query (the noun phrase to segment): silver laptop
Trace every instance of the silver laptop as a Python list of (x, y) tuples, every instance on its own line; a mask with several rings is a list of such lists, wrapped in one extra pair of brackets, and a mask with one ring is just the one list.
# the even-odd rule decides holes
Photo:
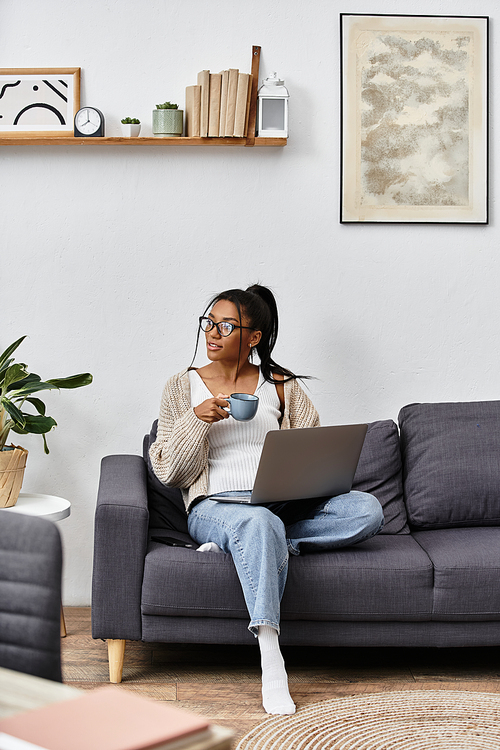
[(331, 497), (350, 492), (367, 430), (367, 424), (332, 426), (278, 430), (272, 430), (266, 435), (253, 490), (251, 495), (218, 497), (223, 502), (235, 502), (253, 504), (260, 504), (314, 498)]

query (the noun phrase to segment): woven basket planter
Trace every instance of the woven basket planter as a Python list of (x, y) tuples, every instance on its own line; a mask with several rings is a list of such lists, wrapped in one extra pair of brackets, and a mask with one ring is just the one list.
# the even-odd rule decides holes
[(0, 508), (12, 507), (16, 504), (22, 486), (28, 451), (22, 447), (13, 445), (9, 448), (4, 448), (0, 453)]

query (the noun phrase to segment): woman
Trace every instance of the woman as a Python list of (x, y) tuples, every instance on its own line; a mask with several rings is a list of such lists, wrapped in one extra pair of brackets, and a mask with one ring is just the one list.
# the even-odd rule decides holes
[[(280, 603), (286, 580), (289, 554), (298, 555), (306, 549), (329, 549), (357, 543), (375, 535), (383, 525), (382, 509), (376, 498), (365, 493), (353, 492), (323, 501), (303, 502), (295, 506), (295, 518), (287, 518), (278, 504), (269, 507), (220, 502), (221, 496), (228, 493), (246, 495), (251, 492), (265, 436), (269, 430), (319, 426), (318, 414), (293, 373), (277, 364), (271, 357), (278, 333), (278, 314), (274, 296), (269, 289), (255, 284), (246, 290), (230, 290), (217, 295), (209, 304), (200, 320), (200, 328), (205, 334), (208, 364), (198, 369), (190, 369), (168, 380), (163, 393), (156, 442), (151, 446), (150, 457), (155, 473), (164, 484), (181, 487), (187, 511), (189, 533), (200, 545), (200, 552), (223, 552), (231, 554), (241, 583), (250, 618), (249, 630), (258, 638), (261, 654), (263, 707), (270, 714), (291, 714), (296, 710), (289, 693), (287, 676), (278, 641)], [(255, 418), (249, 423), (228, 419), (228, 397), (233, 391), (259, 395), (259, 406)], [(254, 349), (259, 356), (260, 367), (252, 362)]]

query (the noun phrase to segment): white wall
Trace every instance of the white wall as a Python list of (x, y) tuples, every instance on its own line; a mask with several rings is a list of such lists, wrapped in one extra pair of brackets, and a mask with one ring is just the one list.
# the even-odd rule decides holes
[[(121, 116), (138, 116), (149, 132), (152, 106), (166, 99), (183, 102), (185, 86), (195, 82), (198, 70), (234, 67), (250, 71), (252, 43), (262, 45), (261, 78), (275, 70), (285, 79), (291, 94), (291, 137), (286, 148), (58, 147), (1, 147), (0, 235), (3, 323), (1, 348), (23, 334), (30, 334), (18, 356), (44, 378), (90, 370), (95, 384), (83, 390), (48, 394), (46, 401), (59, 426), (48, 437), (51, 454), (45, 457), (40, 439), (28, 435), (22, 442), (30, 451), (24, 490), (63, 495), (72, 501), (72, 516), (59, 524), (65, 543), (65, 604), (89, 604), (94, 511), (100, 459), (108, 453), (137, 453), (157, 411), (164, 380), (191, 362), (197, 317), (213, 292), (259, 280), (275, 289), (280, 305), (282, 325), (277, 360), (298, 372), (318, 376), (309, 386), (324, 423), (396, 418), (400, 407), (409, 402), (497, 399), (500, 352), (498, 329), (499, 232), (495, 214), (495, 121), (499, 108), (492, 96), (491, 226), (343, 226), (338, 223), (339, 183), (339, 12), (412, 13), (415, 4), (383, 1), (346, 4), (336, 0), (255, 0), (122, 1), (0, 0), (0, 67), (82, 67), (82, 102), (104, 110), (108, 135), (118, 135)], [(477, 15), (476, 6), (464, 0), (421, 0), (418, 13)], [(479, 13), (491, 16), (494, 37), (496, 0), (483, 0)], [(496, 51), (492, 44), (491, 75), (499, 72)]]

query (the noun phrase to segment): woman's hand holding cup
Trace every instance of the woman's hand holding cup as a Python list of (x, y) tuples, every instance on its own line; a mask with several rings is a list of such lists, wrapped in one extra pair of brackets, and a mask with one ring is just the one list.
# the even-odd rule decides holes
[(198, 418), (207, 423), (214, 423), (231, 416), (238, 421), (246, 422), (254, 418), (257, 411), (259, 399), (255, 395), (243, 393), (235, 393), (230, 396), (220, 393), (218, 396), (207, 400), (203, 402), (193, 410)]
[(194, 408), (195, 415), (201, 420), (210, 424), (229, 418), (229, 412), (226, 410), (229, 405), (228, 399), (230, 396), (219, 393), (217, 397), (211, 397)]

